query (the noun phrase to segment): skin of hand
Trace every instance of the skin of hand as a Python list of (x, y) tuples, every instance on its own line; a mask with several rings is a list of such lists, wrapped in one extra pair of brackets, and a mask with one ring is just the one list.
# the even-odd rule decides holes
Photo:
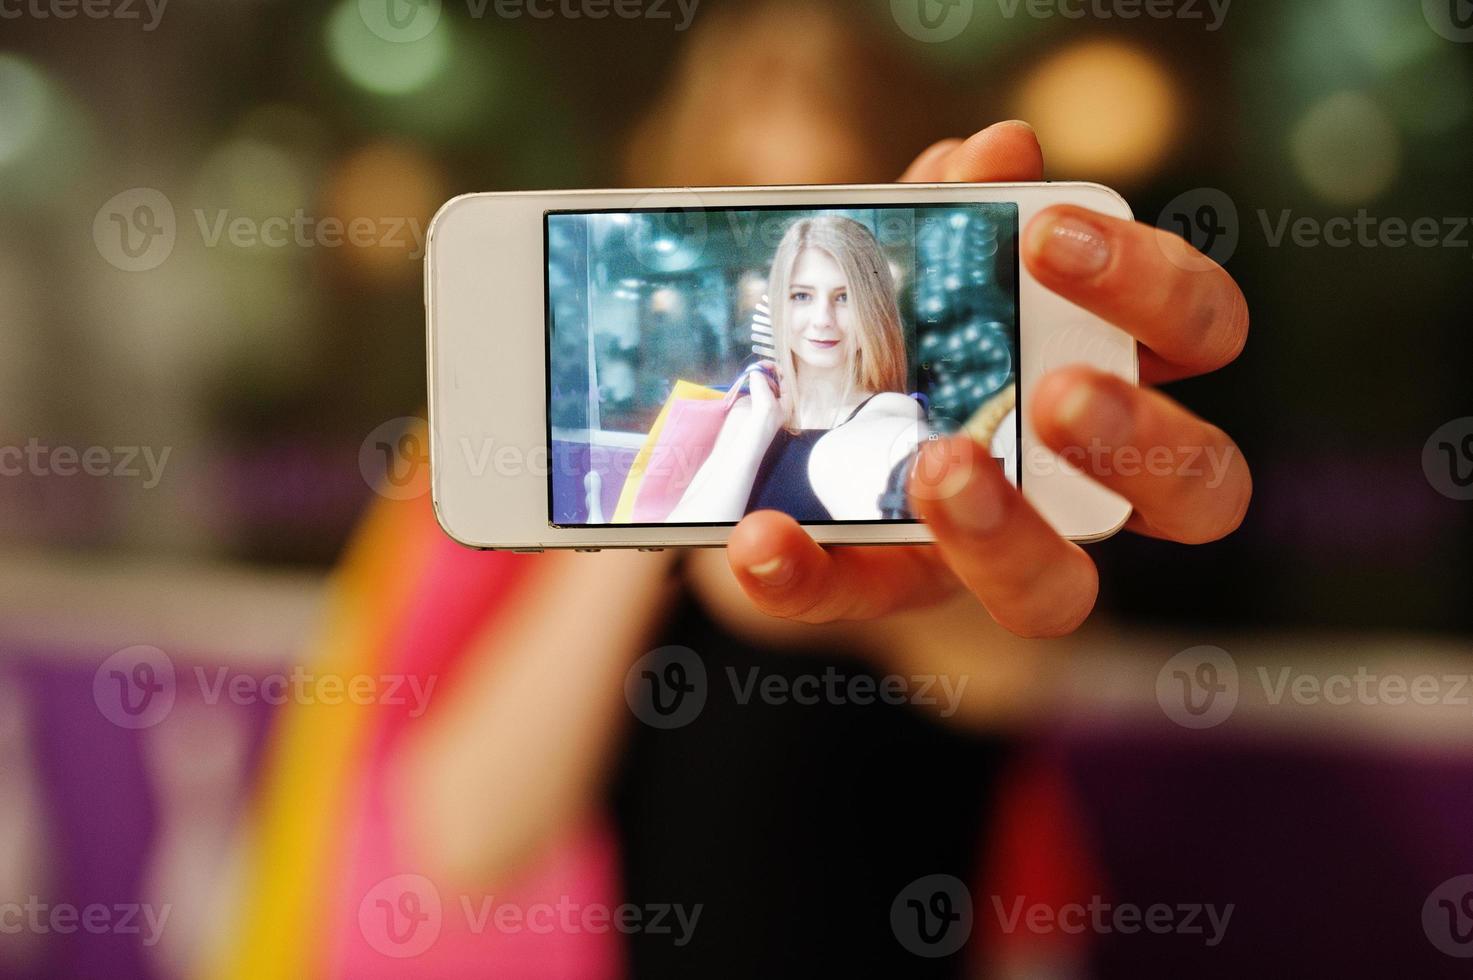
[[(1131, 333), (1140, 342), (1141, 388), (1080, 365), (1049, 373), (1036, 386), (1027, 407), (1039, 438), (1054, 451), (1087, 461), (1080, 468), (1135, 506), (1127, 530), (1188, 544), (1211, 543), (1240, 526), (1252, 495), (1252, 479), (1242, 453), (1228, 435), (1149, 386), (1221, 369), (1239, 356), (1246, 342), (1250, 317), (1244, 295), (1228, 273), (1175, 234), (1068, 206), (1055, 206), (1036, 216), (1020, 236), (1021, 257), (1032, 275), (1046, 287)], [(767, 615), (811, 623), (874, 618), (944, 600), (962, 589), (971, 592), (1002, 627), (1023, 637), (1064, 636), (1081, 626), (1094, 607), (1099, 585), (1096, 567), (1083, 548), (1058, 536), (995, 466), (985, 465), (987, 453), (964, 435), (928, 444), (910, 484), (911, 507), (935, 532), (935, 546), (821, 548), (789, 516), (769, 511), (750, 514), (735, 529), (726, 548), (731, 569), (752, 603)], [(1043, 152), (1030, 125), (1013, 120), (991, 126), (968, 139), (942, 141), (921, 154), (900, 179), (906, 182), (1023, 182), (1043, 179)], [(1112, 453), (1146, 453), (1189, 446), (1225, 463), (1221, 469), (1111, 466)]]

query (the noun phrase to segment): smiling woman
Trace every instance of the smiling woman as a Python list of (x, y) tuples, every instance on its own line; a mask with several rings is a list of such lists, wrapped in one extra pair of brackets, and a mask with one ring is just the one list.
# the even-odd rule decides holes
[(773, 300), (772, 327), (776, 358), (751, 375), (751, 395), (734, 403), (712, 451), (671, 516), (672, 521), (711, 522), (734, 521), (752, 510), (777, 509), (803, 522), (877, 519), (891, 471), (911, 455), (924, 434), (923, 416), (919, 404), (905, 395), (908, 376), (904, 334), (890, 265), (873, 234), (862, 223), (836, 214), (796, 220), (787, 230), (774, 258), (769, 286)]

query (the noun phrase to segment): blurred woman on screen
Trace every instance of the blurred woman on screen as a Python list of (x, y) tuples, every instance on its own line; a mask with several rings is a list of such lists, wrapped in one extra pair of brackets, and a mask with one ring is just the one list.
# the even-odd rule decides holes
[(905, 342), (889, 264), (873, 234), (863, 224), (845, 217), (828, 215), (798, 220), (789, 227), (777, 251), (769, 280), (775, 359), (751, 374), (751, 394), (735, 402), (711, 453), (669, 519), (677, 523), (734, 522), (752, 510), (777, 509), (803, 522), (880, 519), (882, 498), (894, 469), (910, 457), (924, 431), (924, 416), (918, 403), (905, 394), (908, 376)]

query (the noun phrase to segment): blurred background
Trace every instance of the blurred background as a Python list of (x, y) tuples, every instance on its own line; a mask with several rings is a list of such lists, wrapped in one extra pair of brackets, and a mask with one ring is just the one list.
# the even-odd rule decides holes
[[(1172, 395), (1234, 434), (1255, 469), (1256, 501), (1241, 532), (1191, 550), (1126, 534), (1091, 549), (1104, 573), (1099, 625), (1053, 681), (1060, 694), (1029, 734), (1067, 794), (1078, 860), (1048, 881), (1104, 881), (1116, 901), (1239, 903), (1225, 942), (1208, 950), (1190, 937), (1047, 931), (992, 944), (1011, 953), (965, 969), (1020, 976), (1233, 976), (1274, 962), (1278, 973), (1459, 975), (1473, 939), (1473, 889), (1437, 891), (1473, 869), (1473, 708), (1448, 678), (1473, 676), (1473, 407), (1467, 373), (1473, 362), (1473, 21), (1463, 1), (1307, 0), (1276, 4), (879, 0), (771, 5), (738, 0), (622, 5), (596, 20), (576, 6), (391, 1), (175, 3), (0, 1), (0, 977), (199, 976), (271, 918), (269, 897), (240, 912), (257, 857), (243, 841), (280, 815), (267, 804), (286, 720), (267, 697), (208, 700), (209, 684), (171, 686), (166, 725), (128, 699), (104, 709), (115, 674), (147, 688), (163, 675), (266, 678), (300, 665), (330, 637), (332, 575), (363, 515), (385, 500), (422, 499), (424, 487), (373, 471), (374, 447), (388, 432), (409, 458), (425, 395), (421, 259), (426, 224), (445, 198), (467, 191), (737, 183), (890, 181), (931, 142), (1018, 117), (1038, 129), (1051, 179), (1095, 179), (1122, 191), (1141, 220), (1183, 234), (1229, 268), (1249, 298), (1255, 325), (1245, 356), (1223, 372), (1172, 386)], [(1228, 651), (1239, 708), (1225, 724), (1176, 724), (1156, 684), (1172, 654), (1205, 644)], [(1438, 680), (1437, 703), (1276, 704), (1258, 669)], [(140, 933), (3, 914), (35, 905), (173, 908), (152, 944)], [(1062, 805), (1023, 794), (1015, 805), (1037, 825)]]

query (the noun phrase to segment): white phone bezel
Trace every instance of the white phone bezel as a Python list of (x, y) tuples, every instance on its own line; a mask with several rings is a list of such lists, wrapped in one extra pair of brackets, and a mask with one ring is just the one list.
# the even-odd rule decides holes
[[(433, 219), (428, 234), (425, 274), (432, 499), (437, 518), (448, 535), (469, 547), (497, 550), (652, 548), (721, 545), (729, 535), (730, 526), (552, 526), (548, 510), (544, 216), (548, 211), (674, 209), (760, 206), (821, 207), (1007, 202), (1018, 204), (1020, 236), (1036, 213), (1056, 204), (1072, 204), (1128, 220), (1133, 214), (1117, 192), (1098, 184), (1062, 182), (1026, 184), (929, 184), (522, 192), (466, 194), (448, 201)], [(1024, 405), (1032, 383), (1046, 371), (1082, 362), (1138, 384), (1137, 346), (1130, 335), (1042, 287), (1019, 262), (1019, 406)], [(1019, 462), (1024, 494), (1060, 534), (1077, 541), (1099, 540), (1118, 532), (1130, 515), (1130, 503), (1071, 468), (1037, 441), (1024, 411)], [(931, 542), (934, 538), (922, 523), (806, 524), (815, 541), (826, 544), (895, 544)]]

